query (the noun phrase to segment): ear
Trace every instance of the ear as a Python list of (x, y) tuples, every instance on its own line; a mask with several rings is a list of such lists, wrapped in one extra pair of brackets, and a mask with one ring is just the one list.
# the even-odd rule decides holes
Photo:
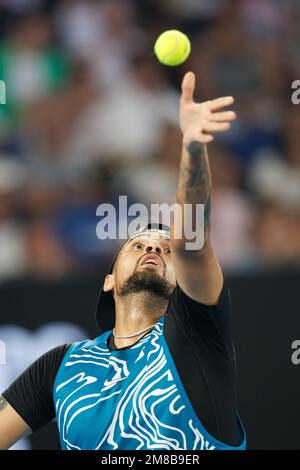
[(114, 275), (112, 274), (108, 274), (105, 278), (103, 286), (103, 290), (106, 292), (112, 291), (114, 287)]

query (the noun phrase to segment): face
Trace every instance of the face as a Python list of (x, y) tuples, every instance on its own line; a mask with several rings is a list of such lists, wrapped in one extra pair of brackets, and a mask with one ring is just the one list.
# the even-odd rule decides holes
[(104, 287), (105, 291), (113, 290), (115, 294), (122, 296), (136, 292), (147, 291), (167, 299), (170, 295), (175, 286), (176, 282), (175, 274), (172, 261), (171, 252), (170, 240), (157, 233), (150, 232), (133, 239), (128, 242), (121, 250), (114, 265), (113, 273), (106, 277)]

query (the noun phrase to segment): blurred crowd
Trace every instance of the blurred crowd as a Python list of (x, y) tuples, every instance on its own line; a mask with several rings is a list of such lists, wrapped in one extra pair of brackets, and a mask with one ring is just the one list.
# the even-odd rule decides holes
[[(216, 252), (224, 269), (231, 272), (300, 265), (300, 106), (292, 103), (292, 82), (300, 78), (300, 0), (48, 0), (1, 0), (0, 5), (0, 79), (6, 83), (6, 104), (0, 104), (0, 281), (25, 276), (56, 278), (77, 273), (95, 273), (111, 257), (116, 248), (114, 241), (96, 238), (96, 208), (102, 203), (118, 204), (118, 195), (128, 195), (128, 203), (173, 203), (181, 149), (181, 137), (178, 125), (178, 102), (181, 80), (186, 70), (193, 70), (197, 76), (197, 100), (202, 101), (224, 95), (234, 95), (238, 119), (229, 132), (216, 138), (209, 151), (213, 180), (212, 235)], [(153, 55), (153, 45), (157, 36), (165, 30), (175, 28), (184, 31), (192, 41), (192, 53), (187, 62), (180, 67), (172, 68), (162, 66)]]

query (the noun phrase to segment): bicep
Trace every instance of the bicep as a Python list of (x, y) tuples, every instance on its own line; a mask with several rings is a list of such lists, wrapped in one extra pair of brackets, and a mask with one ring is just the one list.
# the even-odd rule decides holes
[(16, 442), (23, 437), (31, 433), (31, 429), (28, 425), (23, 419), (8, 402), (3, 396), (0, 396), (0, 450), (4, 450), (8, 449)]
[(176, 278), (179, 285), (186, 295), (198, 302), (208, 305), (217, 305), (223, 284), (223, 276), (221, 268), (217, 259), (210, 241), (208, 240), (204, 248), (198, 252), (194, 252), (186, 250), (177, 249), (175, 243), (172, 249), (172, 257)]

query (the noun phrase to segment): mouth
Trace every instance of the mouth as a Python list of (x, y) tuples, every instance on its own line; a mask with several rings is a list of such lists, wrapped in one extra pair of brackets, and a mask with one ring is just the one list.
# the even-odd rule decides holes
[(153, 268), (158, 268), (162, 266), (162, 261), (159, 256), (158, 256), (154, 254), (146, 254), (148, 255), (144, 255), (140, 261), (139, 266), (145, 266)]

